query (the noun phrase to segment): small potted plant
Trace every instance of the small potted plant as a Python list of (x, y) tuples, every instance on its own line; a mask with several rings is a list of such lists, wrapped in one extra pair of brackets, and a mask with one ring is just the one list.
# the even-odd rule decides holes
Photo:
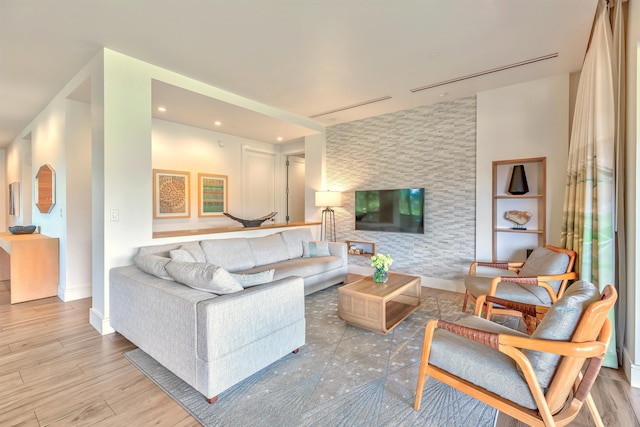
[(385, 255), (381, 254), (376, 254), (371, 257), (371, 266), (375, 268), (373, 276), (374, 281), (378, 283), (386, 283), (388, 279), (388, 274), (389, 268), (392, 264), (393, 260), (390, 254)]

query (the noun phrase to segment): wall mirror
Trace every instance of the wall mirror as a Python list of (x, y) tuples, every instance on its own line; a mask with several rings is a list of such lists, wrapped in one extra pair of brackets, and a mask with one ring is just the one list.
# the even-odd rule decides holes
[(35, 188), (36, 192), (35, 197), (37, 209), (42, 213), (50, 213), (55, 204), (55, 171), (48, 163), (40, 167), (36, 176), (36, 184)]

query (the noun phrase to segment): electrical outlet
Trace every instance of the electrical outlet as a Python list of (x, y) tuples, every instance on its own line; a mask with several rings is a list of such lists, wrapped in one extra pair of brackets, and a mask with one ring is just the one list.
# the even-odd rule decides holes
[(111, 209), (110, 216), (110, 218), (112, 222), (119, 221), (119, 210), (117, 209)]

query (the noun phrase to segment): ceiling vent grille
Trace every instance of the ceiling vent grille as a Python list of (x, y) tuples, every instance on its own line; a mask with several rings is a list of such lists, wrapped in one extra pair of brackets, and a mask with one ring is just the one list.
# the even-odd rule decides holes
[(535, 63), (551, 59), (557, 58), (559, 54), (555, 53), (535, 58), (519, 62), (480, 72), (444, 81), (420, 87), (409, 90), (413, 93), (454, 83), (478, 77), (502, 71)]
[(308, 116), (311, 118), (314, 118), (334, 113), (344, 111), (346, 110), (363, 106), (378, 102), (384, 101), (393, 98), (390, 96), (385, 96), (369, 100), (343, 107), (312, 115)]

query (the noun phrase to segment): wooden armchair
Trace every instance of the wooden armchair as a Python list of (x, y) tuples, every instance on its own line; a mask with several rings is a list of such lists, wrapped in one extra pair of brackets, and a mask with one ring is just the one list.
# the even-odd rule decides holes
[[(470, 316), (455, 324), (440, 320), (430, 320), (426, 327), (414, 407), (417, 411), (420, 407), (426, 376), (428, 375), (532, 426), (564, 426), (576, 417), (585, 401), (597, 426), (603, 426), (602, 421), (590, 393), (591, 388), (599, 372), (611, 335), (611, 323), (607, 316), (618, 296), (613, 286), (608, 285), (600, 296), (596, 287), (589, 282), (579, 281), (570, 286), (566, 293), (549, 309), (531, 337), (477, 316)], [(583, 376), (581, 370), (587, 360), (589, 364)], [(483, 296), (478, 299), (478, 308), (483, 301)]]
[[(475, 262), (471, 264), (468, 275), (465, 279), (465, 294), (463, 302), (462, 311), (466, 311), (468, 299), (477, 304), (477, 298), (481, 295), (487, 295), (528, 304), (543, 306), (550, 306), (558, 300), (563, 294), (569, 281), (576, 278), (576, 274), (573, 270), (576, 257), (576, 252), (549, 245), (542, 247), (536, 248), (525, 262)], [(496, 277), (483, 277), (475, 275), (477, 267), (488, 267), (512, 271), (511, 275), (504, 275)], [(486, 318), (490, 318), (491, 314), (496, 313), (519, 316), (520, 312), (496, 306), (493, 302), (485, 302)]]

